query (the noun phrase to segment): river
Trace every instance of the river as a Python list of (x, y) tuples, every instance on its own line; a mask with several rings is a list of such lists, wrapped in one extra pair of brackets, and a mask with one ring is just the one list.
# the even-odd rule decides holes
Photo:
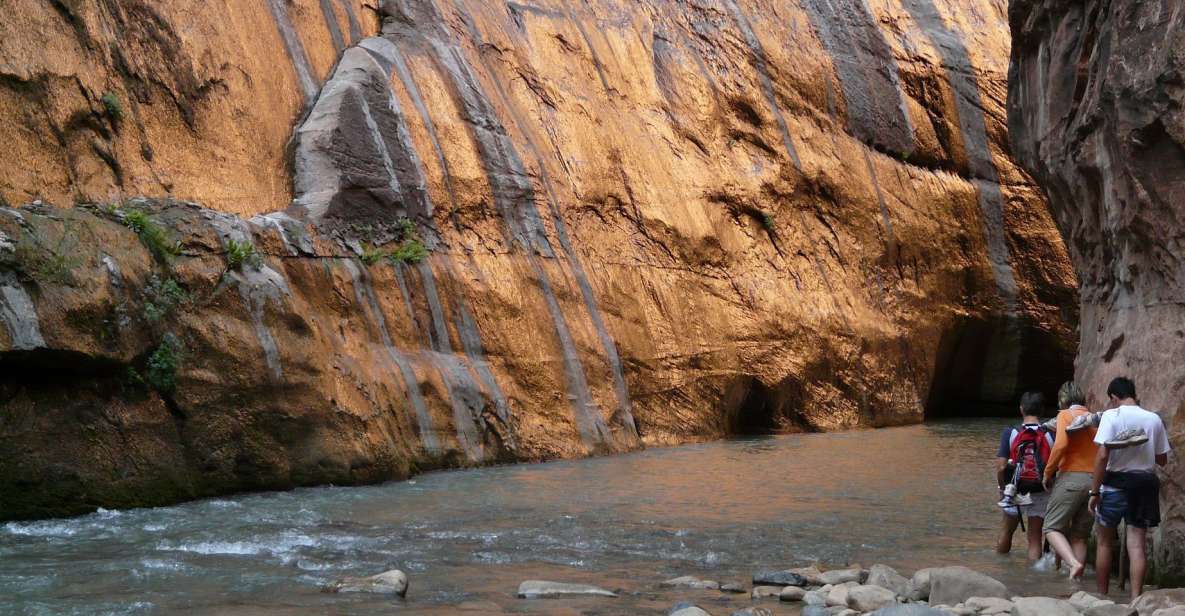
[[(695, 599), (715, 614), (750, 605), (748, 596), (658, 588), (658, 581), (681, 575), (747, 583), (754, 570), (810, 564), (887, 563), (908, 576), (915, 568), (961, 563), (1003, 580), (1016, 594), (1066, 595), (1075, 589), (1056, 575), (1026, 566), (1019, 532), (1012, 556), (999, 557), (992, 551), (999, 520), (991, 460), (1003, 421), (975, 419), (867, 431), (772, 436), (648, 450), (611, 457), (431, 473), (403, 481), (365, 487), (326, 487), (228, 497), (153, 509), (105, 511), (70, 519), (12, 522), (0, 526), (0, 614), (361, 614), (396, 607), (399, 613), (662, 614), (679, 599)], [(344, 575), (367, 575), (398, 567), (409, 573), (410, 587), (406, 600), (318, 592), (322, 585)], [(617, 599), (521, 600), (513, 596), (519, 582), (528, 579), (587, 582), (622, 591)], [(763, 602), (777, 614), (797, 614), (795, 606)]]

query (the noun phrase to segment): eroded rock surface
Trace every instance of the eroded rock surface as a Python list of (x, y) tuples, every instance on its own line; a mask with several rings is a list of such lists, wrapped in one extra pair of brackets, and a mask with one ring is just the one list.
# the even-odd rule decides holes
[[(211, 209), (162, 201), (137, 204), (182, 244), (167, 267), (111, 211), (36, 208), (0, 209), (0, 228), (15, 246), (0, 288), (0, 351), (5, 371), (0, 478), (24, 498), (0, 516), (31, 516), (174, 500), (225, 491), (375, 481), (441, 465), (566, 457), (769, 430), (824, 430), (918, 422), (926, 411), (1013, 402), (1018, 388), (1053, 389), (1067, 371), (1075, 320), (1074, 277), (1040, 194), (1008, 156), (1002, 106), (1008, 41), (1002, 3), (906, 1), (509, 2), (417, 0), (383, 3), (381, 33), (361, 2), (355, 34), (344, 1), (274, 2), (230, 28), (201, 30), (202, 20), (231, 21), (220, 2), (198, 17), (185, 4), (157, 3), (152, 26), (186, 33), (168, 70), (186, 63), (231, 74), (195, 104), (196, 125), (184, 126), (172, 97), (153, 84), (115, 130), (95, 84), (84, 86), (86, 129), (130, 173), (62, 171), (95, 163), (72, 139), (31, 141), (64, 121), (54, 114), (8, 140), (45, 161), (0, 169), (0, 192), (19, 205), (41, 194), (93, 200), (134, 192), (192, 197)], [(36, 104), (74, 114), (76, 90), (29, 90), (23, 78), (0, 80), (2, 118), (24, 118)], [(31, 7), (52, 42), (108, 31), (86, 25), (121, 8), (83, 2), (66, 12)], [(0, 38), (0, 73), (39, 74), (21, 37)], [(429, 253), (423, 262), (382, 259), (410, 224)], [(128, 391), (128, 374), (172, 362), (176, 381)], [(154, 318), (168, 279), (192, 299)], [(259, 267), (227, 266), (253, 245)], [(63, 59), (110, 53), (111, 39)], [(302, 70), (296, 43), (318, 58)], [(134, 177), (175, 177), (174, 184), (130, 181)], [(339, 16), (340, 44), (322, 9)], [(263, 34), (237, 39), (240, 25)]]
[[(1075, 373), (1097, 409), (1106, 403), (1105, 389), (1112, 378), (1123, 375), (1134, 377), (1141, 402), (1167, 420), (1174, 449), (1185, 449), (1185, 425), (1178, 419), (1185, 404), (1185, 372), (1178, 368), (1185, 353), (1185, 252), (1181, 251), (1185, 205), (1185, 82), (1185, 13), (1177, 2), (1114, 3), (1101, 1), (1018, 0), (1011, 3), (1010, 18), (1014, 38), (1009, 96), (1009, 122), (1016, 154), (1047, 191), (1051, 206), (1081, 282), (1081, 339)], [(1185, 570), (1185, 469), (1178, 454), (1167, 472), (1157, 552), (1158, 571), (1178, 579)]]

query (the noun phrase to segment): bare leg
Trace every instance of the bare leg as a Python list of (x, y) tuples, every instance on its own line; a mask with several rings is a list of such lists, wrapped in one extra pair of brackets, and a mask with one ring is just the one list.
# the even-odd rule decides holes
[[(1071, 543), (1060, 531), (1052, 530), (1045, 533), (1045, 537), (1055, 552), (1070, 568), (1070, 578), (1075, 579), (1082, 577), (1085, 566), (1081, 559), (1077, 555), (1077, 544), (1080, 543), (1085, 548), (1085, 543), (1078, 539), (1074, 540), (1075, 544), (1072, 548)], [(1083, 556), (1085, 553), (1085, 549), (1083, 550)]]
[(1043, 518), (1034, 516), (1028, 517), (1028, 527), (1027, 531), (1028, 543), (1028, 560), (1035, 561), (1041, 558), (1042, 554), (1043, 540)]
[(1098, 592), (1104, 595), (1108, 594), (1112, 562), (1112, 556), (1116, 539), (1116, 529), (1099, 525), (1097, 529), (1096, 562), (1096, 579)]
[(1131, 596), (1133, 601), (1142, 594), (1144, 577), (1146, 569), (1146, 560), (1145, 545), (1146, 529), (1135, 527), (1129, 524), (1127, 528), (1127, 550), (1130, 562)]
[(1010, 552), (1012, 543), (1012, 539), (1019, 522), (1019, 517), (1010, 516), (1006, 513), (1003, 513), (1002, 528), (1001, 534), (997, 546), (997, 553), (1002, 554), (1006, 554)]
[(1081, 580), (1085, 571), (1085, 566), (1088, 550), (1088, 539), (1079, 537), (1071, 537), (1070, 542), (1073, 552), (1075, 560), (1082, 564), (1082, 571), (1079, 572), (1076, 578), (1073, 575), (1073, 571), (1071, 571), (1071, 577), (1076, 579)]

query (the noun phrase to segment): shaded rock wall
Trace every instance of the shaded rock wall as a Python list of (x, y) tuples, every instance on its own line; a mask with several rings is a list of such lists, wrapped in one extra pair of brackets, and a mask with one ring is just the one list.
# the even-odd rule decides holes
[[(292, 207), (247, 219), (261, 209), (188, 193), (214, 209), (159, 198), (67, 211), (39, 205), (0, 213), (10, 250), (0, 309), (5, 415), (0, 422), (0, 487), (25, 496), (0, 513), (9, 517), (80, 511), (92, 506), (154, 503), (233, 490), (382, 480), (433, 466), (573, 456), (770, 430), (823, 430), (917, 422), (925, 412), (962, 412), (986, 402), (1011, 407), (1019, 387), (1052, 390), (1069, 370), (1076, 317), (1073, 274), (1041, 195), (1007, 155), (1003, 105), (1008, 42), (1002, 3), (906, 1), (484, 2), (415, 0), (382, 6), (382, 32), (345, 49), (297, 122), (292, 143), (276, 138), (259, 160), (292, 160)], [(153, 241), (128, 229), (143, 215), (181, 244), (179, 256), (153, 258)], [(268, 52), (269, 74), (292, 71), (281, 95), (302, 97), (302, 71), (280, 46)], [(424, 261), (380, 258), (407, 247), (409, 234), (419, 237), (430, 253)], [(264, 184), (244, 177), (236, 189), (257, 193)], [(168, 309), (169, 279), (185, 298)], [(261, 258), (234, 268), (249, 244)], [(228, 87), (226, 100), (249, 100), (252, 93)], [(68, 388), (45, 372), (57, 364)]]
[[(1013, 1), (1010, 16), (1014, 42), (1010, 77), (1009, 122), (1017, 155), (1045, 188), (1081, 283), (1081, 340), (1075, 371), (1096, 406), (1104, 406), (1108, 381), (1121, 374), (1134, 378), (1142, 404), (1159, 412), (1169, 425), (1172, 444), (1180, 452), (1185, 446), (1185, 425), (1179, 419), (1185, 406), (1185, 372), (1179, 367), (1185, 354), (1185, 262), (1182, 251), (1185, 211), (1185, 7), (1173, 2), (1111, 3), (1113, 2)], [(1158, 561), (1162, 572), (1185, 572), (1185, 467), (1174, 461), (1165, 473), (1164, 524), (1159, 534)]]

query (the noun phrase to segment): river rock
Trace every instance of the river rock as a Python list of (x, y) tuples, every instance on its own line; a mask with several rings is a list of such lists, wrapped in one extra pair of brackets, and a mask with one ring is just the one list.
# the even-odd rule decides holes
[(1012, 601), (1006, 599), (995, 597), (971, 597), (965, 601), (964, 605), (975, 610), (978, 613), (983, 615), (1004, 614), (1010, 613), (1013, 607)]
[(848, 590), (858, 584), (854, 582), (845, 582), (840, 584), (832, 585), (825, 595), (826, 599), (826, 605), (834, 607), (846, 607), (848, 602)]
[(928, 599), (931, 587), (931, 581), (930, 577), (934, 568), (927, 568), (916, 571), (910, 580), (910, 585), (911, 591), (908, 596), (911, 601), (919, 601)]
[(918, 603), (911, 603), (907, 604), (898, 604), (887, 606), (872, 612), (870, 616), (950, 616), (950, 612)]
[(747, 592), (747, 588), (743, 583), (735, 582), (730, 582), (719, 585), (719, 590), (724, 593), (741, 594)]
[(809, 580), (803, 576), (791, 570), (766, 570), (757, 572), (753, 575), (752, 582), (755, 585), (764, 585), (784, 587), (785, 586), (806, 586), (812, 584)]
[(668, 612), (668, 616), (711, 616), (710, 613), (696, 605), (686, 602), (682, 602), (677, 604)]
[(839, 608), (816, 605), (806, 605), (801, 612), (801, 616), (838, 616)]
[(668, 587), (678, 587), (698, 589), (719, 589), (720, 585), (718, 582), (709, 580), (702, 580), (693, 576), (682, 576), (675, 578), (666, 580), (661, 582), (661, 586)]
[(1158, 609), (1152, 613), (1152, 616), (1185, 616), (1185, 606), (1173, 606), (1175, 607), (1170, 607)]
[(618, 597), (616, 593), (593, 585), (534, 580), (529, 580), (521, 583), (518, 589), (518, 598), (536, 598), (553, 597), (569, 595), (587, 595), (611, 597)]
[(848, 582), (854, 582), (859, 583), (864, 576), (864, 570), (857, 568), (825, 571), (818, 576), (820, 581), (824, 584), (840, 584)]
[(1086, 591), (1077, 591), (1067, 600), (1082, 612), (1092, 607), (1099, 605), (1113, 604), (1115, 602), (1108, 599), (1102, 599)]
[(783, 588), (779, 594), (779, 599), (782, 601), (803, 601), (807, 591), (802, 588), (794, 586), (788, 586)]
[(1151, 616), (1156, 610), (1185, 604), (1185, 588), (1176, 588), (1147, 591), (1131, 603), (1131, 607), (1137, 610), (1140, 616)]
[(351, 592), (361, 592), (381, 594), (392, 594), (402, 597), (406, 595), (408, 584), (408, 579), (405, 573), (399, 570), (391, 570), (368, 577), (347, 577), (340, 579), (329, 585), (324, 590), (328, 592), (342, 593)]
[(1013, 600), (1012, 616), (1078, 616), (1079, 610), (1072, 604), (1066, 601), (1048, 597), (1018, 597)]
[(893, 591), (883, 587), (869, 584), (870, 585), (856, 585), (847, 589), (847, 598), (846, 605), (851, 608), (863, 612), (871, 612), (896, 602), (897, 596)]
[(1009, 598), (1009, 594), (1004, 584), (990, 577), (963, 566), (934, 568), (930, 573), (930, 586), (929, 599), (931, 604), (940, 604), (953, 605), (964, 602), (971, 597), (990, 597)]
[(755, 586), (751, 593), (751, 597), (755, 599), (770, 597), (777, 597), (784, 592), (784, 589), (795, 588), (805, 593), (803, 589), (796, 587), (787, 587), (762, 585), (763, 586)]
[(867, 584), (879, 586), (891, 591), (898, 596), (907, 597), (911, 594), (912, 587), (909, 580), (890, 567), (880, 564), (875, 564), (870, 568), (866, 582)]
[(802, 598), (802, 602), (810, 606), (826, 606), (829, 589), (827, 592), (820, 590), (806, 591)]
[(772, 611), (763, 607), (748, 607), (743, 609), (734, 611), (730, 616), (774, 616)]
[(1085, 616), (1138, 616), (1138, 611), (1126, 604), (1100, 604), (1082, 611)]

